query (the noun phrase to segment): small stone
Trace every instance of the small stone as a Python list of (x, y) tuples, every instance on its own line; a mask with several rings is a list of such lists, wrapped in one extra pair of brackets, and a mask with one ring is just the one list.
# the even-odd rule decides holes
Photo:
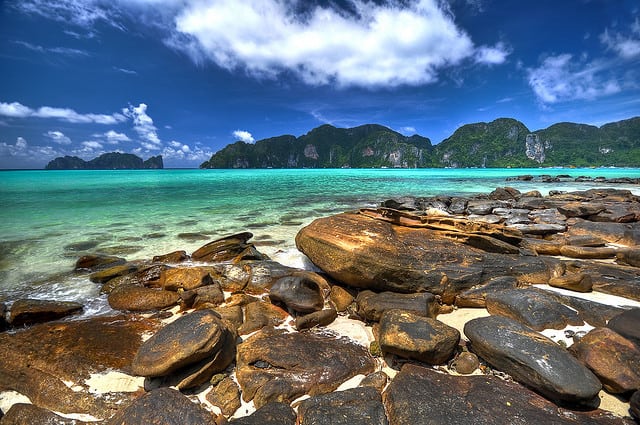
[(226, 321), (230, 324), (237, 330), (242, 326), (244, 318), (242, 307), (236, 305), (234, 306), (215, 307), (217, 308), (212, 309), (221, 316), (222, 319)]
[(435, 317), (438, 309), (438, 305), (435, 296), (428, 292), (412, 294), (402, 294), (391, 292), (376, 293), (366, 290), (360, 292), (356, 300), (358, 307), (358, 313), (367, 320), (378, 322), (386, 310), (403, 310), (424, 317)]
[(214, 385), (213, 389), (206, 396), (207, 401), (221, 409), (223, 415), (230, 416), (234, 414), (237, 409), (241, 407), (240, 390), (234, 380), (229, 377), (225, 377), (222, 381)]
[(28, 299), (19, 299), (12, 305), (9, 318), (9, 323), (15, 327), (40, 323), (56, 320), (65, 317), (81, 312), (84, 308), (81, 304), (73, 302), (68, 302), (44, 300)]
[(310, 329), (314, 327), (321, 326), (327, 326), (333, 322), (337, 317), (337, 311), (331, 308), (315, 312), (302, 316), (296, 318), (295, 325), (296, 329), (300, 331), (301, 330)]
[(457, 373), (467, 375), (465, 374), (470, 374), (477, 370), (479, 366), (479, 361), (478, 357), (474, 354), (467, 351), (463, 351), (456, 357), (452, 364), (452, 367)]
[(371, 387), (375, 388), (378, 392), (382, 393), (384, 389), (389, 381), (389, 376), (385, 372), (381, 371), (377, 371), (366, 376), (361, 382), (359, 386), (362, 387)]
[(330, 299), (333, 304), (338, 312), (342, 312), (346, 311), (349, 306), (355, 301), (355, 299), (352, 294), (345, 289), (337, 285), (331, 286)]
[(123, 265), (118, 265), (102, 270), (92, 273), (89, 277), (90, 280), (95, 283), (99, 283), (103, 284), (112, 279), (117, 277), (126, 275), (134, 272), (138, 270), (137, 266), (130, 264), (121, 264)]
[(114, 310), (133, 311), (146, 311), (163, 309), (178, 304), (180, 297), (176, 292), (157, 289), (153, 289), (139, 286), (126, 286), (118, 288), (109, 294), (108, 299), (109, 304)]

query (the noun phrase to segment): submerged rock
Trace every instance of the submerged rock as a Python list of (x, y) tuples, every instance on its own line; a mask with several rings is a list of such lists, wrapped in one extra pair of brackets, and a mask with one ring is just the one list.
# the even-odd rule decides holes
[(9, 323), (15, 327), (56, 320), (65, 317), (79, 313), (84, 309), (81, 303), (45, 300), (27, 299), (21, 299), (14, 302), (11, 308), (9, 319)]

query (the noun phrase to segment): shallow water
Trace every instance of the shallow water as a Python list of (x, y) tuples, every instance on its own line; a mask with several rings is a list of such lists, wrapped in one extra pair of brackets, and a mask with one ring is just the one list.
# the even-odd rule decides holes
[[(97, 252), (123, 256), (129, 259), (142, 259), (180, 249), (191, 252), (210, 240), (236, 232), (250, 230), (260, 250), (283, 262), (299, 266), (304, 264), (295, 249), (294, 238), (298, 230), (316, 218), (359, 207), (376, 205), (382, 200), (404, 196), (429, 196), (441, 194), (470, 194), (490, 191), (500, 186), (510, 185), (522, 191), (537, 189), (541, 191), (586, 189), (597, 185), (580, 183), (544, 184), (532, 182), (506, 182), (506, 178), (524, 174), (562, 174), (613, 177), (640, 177), (640, 169), (427, 169), (410, 170), (377, 169), (304, 170), (168, 170), (94, 171), (0, 171), (0, 301), (10, 302), (19, 297), (29, 297), (79, 301), (86, 304), (90, 313), (104, 308), (96, 287), (83, 276), (73, 276), (70, 272), (76, 259), (83, 254)], [(616, 186), (640, 193), (638, 186)]]

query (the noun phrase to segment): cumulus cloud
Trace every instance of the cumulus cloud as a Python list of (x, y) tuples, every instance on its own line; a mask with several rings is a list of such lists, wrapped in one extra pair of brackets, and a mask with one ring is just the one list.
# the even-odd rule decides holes
[(93, 137), (100, 138), (104, 139), (107, 143), (115, 145), (121, 142), (128, 142), (132, 140), (124, 133), (119, 133), (113, 130), (110, 130), (104, 133), (93, 134)]
[(139, 106), (135, 107), (131, 105), (127, 108), (124, 108), (122, 111), (125, 116), (133, 120), (134, 127), (134, 131), (138, 134), (141, 139), (141, 145), (148, 150), (160, 150), (162, 143), (157, 133), (157, 129), (153, 122), (153, 119), (146, 113), (148, 106), (144, 103), (140, 103)]
[(48, 132), (44, 134), (47, 138), (48, 137), (54, 142), (61, 145), (68, 145), (72, 143), (71, 139), (59, 131), (48, 131)]
[(247, 131), (241, 130), (237, 130), (233, 132), (233, 136), (242, 141), (246, 143), (253, 143), (256, 141), (255, 140), (251, 133)]
[(492, 47), (486, 46), (482, 46), (477, 49), (475, 56), (477, 62), (482, 64), (491, 65), (496, 65), (504, 63), (511, 51), (504, 45), (505, 44), (501, 42)]
[(620, 92), (622, 88), (619, 82), (608, 75), (608, 65), (598, 61), (587, 62), (575, 59), (569, 54), (559, 54), (561, 55), (547, 57), (539, 67), (527, 69), (528, 82), (538, 99), (544, 104), (550, 104), (563, 101), (578, 100), (588, 100)]
[(190, 161), (204, 161), (209, 159), (214, 154), (211, 150), (197, 143), (192, 147), (177, 141), (171, 141), (162, 151), (163, 158), (167, 160), (181, 161), (185, 160)]
[(409, 126), (404, 126), (399, 129), (399, 132), (405, 135), (412, 135), (417, 134), (417, 129), (416, 131), (415, 127)]
[(85, 141), (80, 144), (85, 147), (92, 150), (101, 149), (103, 148), (103, 146), (100, 142), (96, 141)]
[(115, 124), (127, 120), (124, 115), (117, 113), (108, 115), (106, 114), (97, 114), (91, 113), (81, 114), (70, 108), (63, 108), (44, 106), (34, 109), (17, 102), (8, 103), (0, 102), (0, 115), (15, 118), (26, 118), (31, 117), (56, 119), (72, 123)]
[(627, 35), (619, 32), (610, 32), (609, 29), (605, 29), (604, 33), (600, 35), (600, 41), (610, 50), (614, 51), (619, 56), (624, 59), (631, 59), (640, 56), (640, 20), (637, 18), (631, 26), (631, 30)]
[(16, 142), (12, 144), (4, 142), (0, 142), (0, 168), (15, 168), (18, 163), (20, 167), (30, 167), (41, 168), (48, 161), (54, 157), (61, 155), (52, 146), (31, 146), (24, 137), (17, 137)]

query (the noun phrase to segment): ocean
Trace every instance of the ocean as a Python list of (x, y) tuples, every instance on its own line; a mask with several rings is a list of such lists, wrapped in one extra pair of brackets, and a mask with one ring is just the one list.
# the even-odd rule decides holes
[[(85, 304), (85, 315), (99, 314), (108, 310), (105, 297), (99, 295), (99, 286), (90, 282), (86, 276), (71, 273), (76, 259), (87, 253), (103, 253), (122, 256), (130, 260), (146, 259), (177, 250), (191, 252), (211, 240), (245, 230), (252, 231), (258, 249), (285, 264), (300, 267), (309, 266), (295, 248), (294, 238), (299, 229), (319, 217), (361, 207), (378, 205), (383, 200), (407, 196), (457, 195), (483, 193), (507, 185), (525, 191), (536, 189), (545, 194), (552, 190), (576, 190), (603, 186), (589, 183), (542, 183), (505, 180), (522, 174), (621, 177), (640, 178), (640, 169), (388, 169), (204, 170), (22, 171), (0, 171), (0, 301), (8, 304), (21, 297), (75, 301)], [(640, 186), (615, 185), (635, 192), (640, 195)]]

